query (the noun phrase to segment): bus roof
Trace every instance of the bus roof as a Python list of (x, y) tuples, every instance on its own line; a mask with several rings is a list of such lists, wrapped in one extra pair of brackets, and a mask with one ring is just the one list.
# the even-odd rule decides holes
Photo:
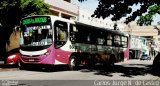
[(111, 33), (115, 34), (122, 35), (126, 36), (124, 33), (119, 31), (113, 30), (106, 28), (98, 27), (86, 24), (80, 22), (76, 22), (75, 21), (76, 25), (81, 25), (89, 27), (92, 27), (100, 30), (104, 30)]
[(73, 24), (86, 26), (89, 27), (93, 27), (100, 30), (104, 30), (108, 32), (110, 32), (114, 34), (124, 35), (125, 37), (125, 34), (124, 33), (119, 31), (113, 30), (106, 28), (98, 27), (91, 25), (85, 24), (80, 22), (67, 19), (56, 16), (52, 15), (35, 15), (31, 16), (25, 17), (20, 20), (22, 20), (26, 18), (33, 17), (34, 17), (38, 16), (36, 17), (41, 16), (47, 16), (51, 17), (52, 22), (53, 21), (57, 21), (56, 20), (62, 21)]
[(55, 16), (52, 15), (48, 15), (52, 18), (50, 19), (58, 20), (66, 22), (73, 24), (74, 24), (76, 23), (72, 20), (67, 19)]

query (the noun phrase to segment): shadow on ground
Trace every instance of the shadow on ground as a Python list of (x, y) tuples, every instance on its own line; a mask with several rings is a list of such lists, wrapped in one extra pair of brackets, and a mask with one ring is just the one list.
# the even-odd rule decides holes
[(113, 73), (121, 73), (121, 76), (126, 77), (134, 78), (134, 76), (139, 76), (139, 75), (143, 76), (147, 74), (155, 75), (156, 76), (160, 76), (160, 75), (159, 75), (155, 73), (160, 73), (160, 71), (153, 72), (152, 69), (152, 65), (138, 64), (129, 64), (125, 65), (117, 65), (105, 67), (101, 65), (102, 66), (97, 66), (93, 69), (89, 70), (81, 70), (81, 72), (93, 72), (94, 70), (96, 76), (97, 75), (102, 75), (106, 76), (111, 77), (115, 74)]
[[(84, 73), (87, 72), (94, 72), (95, 75), (102, 75), (106, 76), (111, 77), (115, 74), (113, 73), (121, 73), (121, 76), (126, 77), (134, 78), (132, 77), (136, 76), (140, 76), (139, 75), (143, 76), (147, 74), (152, 74), (150, 75), (159, 76), (160, 78), (160, 70), (154, 70), (153, 72), (152, 67), (152, 65), (140, 64), (126, 64), (124, 65), (117, 65), (105, 67), (101, 65), (97, 65), (93, 68), (89, 68), (85, 66), (80, 67), (76, 70), (74, 71), (79, 71)], [(68, 66), (67, 66), (61, 65), (63, 66), (54, 66), (47, 68), (39, 66), (31, 66), (24, 69), (21, 70), (30, 71), (46, 72), (54, 72), (63, 71), (67, 71), (69, 70)], [(0, 68), (5, 69), (12, 68), (16, 68), (15, 66), (9, 65), (0, 65)]]
[(54, 65), (46, 66), (34, 65), (30, 65), (30, 67), (25, 67), (24, 69), (20, 69), (20, 70), (31, 71), (44, 72), (52, 72), (65, 71), (69, 70), (68, 66), (63, 65), (53, 66)]
[(8, 68), (18, 68), (18, 66), (14, 65), (12, 65), (0, 64), (0, 68), (5, 68), (3, 69)]
[(19, 70), (31, 71), (44, 72), (52, 72), (65, 71), (69, 70), (68, 66), (61, 65), (57, 66), (48, 66), (34, 65), (28, 65), (23, 68), (22, 69), (14, 65), (0, 65), (0, 71), (10, 70), (14, 69)]

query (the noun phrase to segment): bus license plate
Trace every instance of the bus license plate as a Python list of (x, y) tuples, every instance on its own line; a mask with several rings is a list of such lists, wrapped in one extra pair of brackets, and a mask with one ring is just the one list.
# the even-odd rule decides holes
[(33, 59), (29, 59), (30, 62), (33, 62), (35, 60)]

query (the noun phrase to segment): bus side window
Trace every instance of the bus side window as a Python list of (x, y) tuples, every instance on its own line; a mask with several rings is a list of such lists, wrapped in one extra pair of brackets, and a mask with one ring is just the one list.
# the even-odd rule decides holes
[(55, 47), (58, 48), (59, 48), (64, 45), (67, 41), (67, 23), (59, 21), (56, 21), (55, 24), (55, 30), (54, 28), (55, 32)]
[(128, 47), (127, 43), (128, 45), (128, 41), (127, 37), (123, 36), (122, 37), (122, 45), (124, 48)]
[(62, 29), (57, 27), (56, 29), (57, 33), (56, 36), (57, 34), (57, 40), (60, 41), (67, 41), (67, 40), (66, 37), (67, 39), (66, 34), (67, 34), (66, 31), (65, 31)]
[(100, 31), (98, 36), (97, 34), (97, 44), (102, 45), (104, 45), (105, 41), (105, 36), (103, 31), (101, 31)]
[(114, 46), (119, 47), (121, 43), (120, 42), (120, 36), (119, 35), (115, 35), (114, 38)]
[(112, 35), (108, 33), (107, 32), (107, 36), (106, 43), (109, 47), (110, 46), (112, 45)]
[(70, 27), (70, 38), (71, 42), (75, 42), (76, 38), (76, 32), (78, 32), (77, 28), (76, 27), (76, 26), (71, 24)]

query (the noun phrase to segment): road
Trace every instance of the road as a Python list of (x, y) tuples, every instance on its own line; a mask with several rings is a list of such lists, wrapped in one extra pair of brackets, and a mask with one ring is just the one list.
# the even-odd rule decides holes
[[(30, 82), (33, 82), (35, 80), (39, 80), (43, 82), (45, 81), (43, 80), (47, 80), (46, 83), (51, 84), (50, 79), (51, 81), (53, 80), (57, 82), (57, 84), (59, 84), (61, 83), (61, 86), (65, 86), (72, 85), (66, 82), (68, 82), (67, 80), (73, 81), (72, 82), (73, 85), (73, 83), (80, 86), (82, 86), (82, 84), (80, 81), (79, 84), (76, 84), (80, 80), (84, 80), (82, 81), (86, 82), (86, 80), (92, 80), (90, 81), (93, 85), (93, 81), (98, 80), (160, 80), (160, 77), (151, 73), (151, 67), (153, 60), (146, 60), (142, 61), (138, 60), (130, 60), (128, 61), (123, 62), (119, 63), (116, 63), (114, 68), (110, 68), (112, 69), (108, 70), (109, 69), (105, 70), (100, 67), (102, 66), (97, 66), (97, 68), (90, 70), (84, 68), (76, 71), (70, 71), (66, 69), (57, 69), (56, 71), (48, 72), (44, 72), (44, 71), (39, 69), (37, 70), (31, 70), (33, 69), (25, 70), (20, 70), (17, 68), (0, 68), (0, 79), (3, 80), (30, 80)], [(89, 85), (91, 85), (91, 83), (86, 83)], [(42, 85), (45, 86), (51, 86), (49, 85)], [(64, 83), (61, 82), (63, 80)], [(60, 80), (60, 81), (56, 81), (58, 80)], [(79, 85), (80, 83), (81, 85)]]

